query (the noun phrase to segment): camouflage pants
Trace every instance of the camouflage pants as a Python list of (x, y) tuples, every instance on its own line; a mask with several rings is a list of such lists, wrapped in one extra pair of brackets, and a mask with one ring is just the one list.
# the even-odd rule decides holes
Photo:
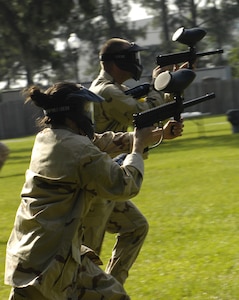
[[(87, 257), (85, 256), (80, 266), (76, 264), (74, 260), (70, 258), (65, 265), (64, 270), (65, 275), (61, 275), (60, 278), (55, 278), (54, 274), (54, 270), (49, 272), (48, 278), (45, 278), (44, 283), (37, 284), (33, 286), (28, 286), (24, 288), (12, 288), (9, 298), (9, 300), (130, 300), (122, 285), (112, 276), (104, 272)], [(74, 281), (70, 279), (75, 277)], [(53, 281), (55, 285), (51, 285)]]
[(99, 199), (93, 203), (84, 223), (85, 227), (84, 244), (93, 249), (96, 253), (100, 254), (102, 244), (105, 232), (106, 231), (113, 234), (117, 234), (117, 239), (112, 252), (112, 256), (109, 261), (106, 268), (106, 273), (113, 275), (120, 283), (124, 284), (125, 280), (127, 279), (129, 270), (135, 261), (139, 253), (148, 232), (148, 223), (146, 219), (133, 203), (129, 200), (124, 202), (104, 201)]
[(7, 146), (1, 142), (0, 143), (0, 171), (3, 166), (9, 154), (9, 150)]

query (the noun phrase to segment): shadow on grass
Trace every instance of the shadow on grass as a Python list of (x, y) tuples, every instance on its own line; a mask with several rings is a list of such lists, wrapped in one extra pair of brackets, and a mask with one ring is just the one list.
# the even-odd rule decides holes
[(208, 148), (208, 147), (212, 148), (225, 147), (229, 148), (232, 147), (239, 148), (239, 134), (235, 134), (231, 135), (226, 134), (224, 135), (216, 136), (212, 136), (194, 137), (190, 138), (190, 137), (182, 137), (177, 138), (174, 140), (165, 140), (159, 147), (154, 149), (153, 151), (157, 151), (156, 149), (160, 149), (158, 151), (163, 152), (168, 152), (170, 148), (174, 151), (191, 150), (201, 148)]
[(10, 152), (9, 156), (7, 160), (7, 164), (9, 165), (14, 164), (22, 164), (29, 163), (31, 156), (31, 149), (29, 148), (22, 148), (18, 149), (14, 149), (10, 150)]
[(18, 177), (25, 176), (25, 173), (20, 173), (16, 174), (2, 175), (0, 173), (0, 178), (5, 178)]
[(31, 152), (32, 148), (32, 146), (30, 147), (26, 147), (22, 148), (18, 147), (17, 149), (15, 148), (10, 148), (9, 146), (11, 153), (20, 153), (24, 152), (22, 153)]
[(15, 155), (19, 155), (20, 157), (21, 153), (25, 155), (28, 154), (30, 154), (32, 150), (32, 148), (19, 148), (17, 149), (10, 149), (10, 156), (14, 156), (15, 158)]
[(0, 241), (0, 245), (6, 246), (8, 240), (7, 239), (4, 241)]
[(7, 164), (10, 165), (12, 164), (13, 165), (17, 164), (15, 163), (20, 164), (25, 164), (30, 162), (30, 155), (28, 156), (13, 156), (8, 158), (7, 160)]

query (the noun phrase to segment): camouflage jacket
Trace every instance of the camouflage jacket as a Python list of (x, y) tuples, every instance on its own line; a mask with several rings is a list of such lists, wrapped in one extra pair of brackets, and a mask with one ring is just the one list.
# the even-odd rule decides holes
[(114, 82), (113, 78), (109, 74), (102, 70), (99, 75), (98, 78), (93, 81), (90, 87), (91, 91), (103, 97), (105, 101), (95, 105), (94, 113), (95, 123), (95, 132), (101, 133), (106, 131), (123, 132), (127, 131), (128, 127), (133, 125), (133, 114), (139, 112), (161, 105), (167, 101), (171, 101), (170, 97), (164, 95), (152, 89), (144, 99), (136, 99), (129, 95), (125, 95), (124, 91), (129, 88), (124, 85), (120, 85)]
[(101, 198), (119, 201), (123, 201), (135, 196), (139, 191), (142, 182), (144, 165), (142, 157), (136, 153), (129, 154), (124, 161), (123, 166), (120, 166), (112, 160), (106, 152), (102, 152), (99, 148), (117, 153), (121, 149), (131, 147), (132, 136), (128, 133), (121, 136), (125, 143), (120, 144), (120, 134), (108, 133), (101, 135), (96, 135), (95, 146), (87, 137), (75, 134), (65, 129), (46, 129), (37, 134), (33, 149), (29, 168), (26, 172), (26, 179), (21, 194), (21, 201), (17, 211), (14, 226), (7, 245), (5, 279), (5, 283), (18, 287), (23, 287), (29, 285), (41, 285), (46, 287), (46, 294), (49, 289), (49, 284), (43, 285), (50, 280), (55, 281), (58, 276), (66, 278), (70, 276), (63, 276), (67, 269), (63, 266), (70, 254), (77, 264), (81, 264), (82, 248), (83, 223), (84, 217), (88, 211), (92, 200)]

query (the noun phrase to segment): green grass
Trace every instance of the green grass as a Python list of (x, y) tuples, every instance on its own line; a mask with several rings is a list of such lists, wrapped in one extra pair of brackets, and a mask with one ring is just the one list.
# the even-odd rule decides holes
[[(150, 151), (149, 159), (145, 161), (145, 176), (143, 186), (139, 195), (133, 200), (148, 219), (150, 230), (144, 245), (136, 262), (130, 272), (125, 288), (134, 300), (177, 300), (181, 299), (206, 300), (239, 300), (239, 194), (239, 134), (232, 134), (230, 125), (226, 120), (226, 116), (209, 117), (204, 120), (204, 126), (205, 132), (198, 132), (198, 128), (193, 121), (185, 121), (184, 136), (171, 141), (164, 141), (162, 145)], [(1, 276), (0, 285), (0, 299), (8, 299), (9, 287), (3, 285), (5, 247), (8, 239), (19, 201), (19, 196), (24, 180), (24, 173), (29, 161), (33, 137), (5, 141), (12, 151), (10, 157), (0, 174), (0, 208), (1, 212), (0, 239), (0, 272)], [(116, 237), (107, 233), (102, 253), (102, 259), (106, 264)]]

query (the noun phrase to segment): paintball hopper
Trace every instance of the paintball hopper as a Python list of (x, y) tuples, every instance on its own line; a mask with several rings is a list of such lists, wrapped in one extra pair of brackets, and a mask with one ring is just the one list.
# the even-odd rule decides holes
[(185, 88), (189, 86), (196, 76), (195, 72), (190, 69), (180, 69), (174, 72), (166, 71), (159, 74), (156, 78), (154, 82), (154, 86), (155, 90), (160, 91), (162, 91), (170, 93), (178, 93), (182, 92)]
[(186, 29), (183, 27), (181, 27), (174, 33), (172, 37), (172, 41), (177, 41), (181, 43), (190, 46), (188, 47), (193, 47), (196, 43), (202, 39), (203, 39), (206, 34), (206, 31), (200, 28), (196, 28)]

